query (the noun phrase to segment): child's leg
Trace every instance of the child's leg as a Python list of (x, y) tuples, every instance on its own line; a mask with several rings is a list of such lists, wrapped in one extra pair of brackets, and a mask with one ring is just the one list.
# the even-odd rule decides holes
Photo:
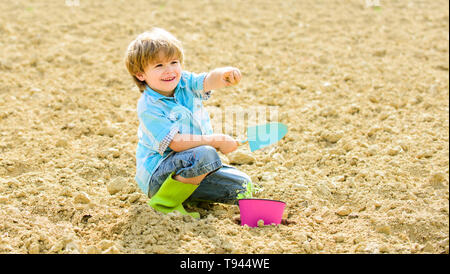
[(199, 186), (194, 192), (186, 201), (187, 202), (203, 201), (224, 203), (229, 204), (237, 204), (239, 198), (247, 198), (262, 188), (252, 183), (251, 179), (248, 175), (232, 166), (227, 165), (223, 165), (223, 167), (211, 174), (205, 177)]
[(158, 191), (162, 184), (172, 172), (175, 172), (173, 178), (178, 181), (185, 183), (198, 184), (209, 174), (221, 168), (222, 164), (219, 156), (214, 148), (210, 146), (201, 146), (175, 153), (163, 161), (151, 177), (149, 184), (149, 197), (153, 196)]
[(200, 184), (200, 183), (204, 178), (207, 174), (204, 174), (202, 175), (190, 178), (185, 178), (179, 175), (174, 176), (174, 179), (183, 183), (196, 185)]

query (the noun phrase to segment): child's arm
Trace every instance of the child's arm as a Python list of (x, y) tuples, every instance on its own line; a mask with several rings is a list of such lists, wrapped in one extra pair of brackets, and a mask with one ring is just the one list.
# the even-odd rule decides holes
[(241, 79), (241, 74), (238, 68), (230, 67), (225, 67), (223, 68), (217, 68), (209, 72), (206, 77), (204, 81), (204, 91), (216, 90), (224, 87), (229, 86), (235, 85), (239, 83)]
[(238, 141), (227, 135), (221, 134), (203, 135), (199, 135), (181, 134), (177, 133), (174, 137), (169, 145), (170, 148), (176, 152), (183, 151), (195, 147), (203, 145), (208, 145), (213, 147), (225, 154), (229, 153), (237, 149), (238, 145)]

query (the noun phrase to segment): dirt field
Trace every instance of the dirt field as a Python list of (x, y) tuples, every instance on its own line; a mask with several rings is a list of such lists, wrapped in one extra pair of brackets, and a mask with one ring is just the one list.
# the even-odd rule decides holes
[[(71, 0), (43, 1), (0, 1), (0, 194), (0, 253), (449, 253), (449, 2), (442, 0), (380, 1), (379, 9), (366, 5), (376, 1), (301, 1), (235, 0), (95, 1)], [(173, 215), (160, 215), (146, 204), (148, 199), (134, 183), (137, 128), (136, 104), (140, 94), (125, 69), (123, 58), (128, 42), (154, 25), (172, 31), (183, 43), (186, 57), (185, 70), (201, 72), (222, 66), (237, 66), (244, 76), (239, 86), (218, 90), (205, 105), (212, 112), (234, 106), (246, 108), (269, 106), (278, 110), (279, 120), (290, 127), (287, 136), (275, 146), (252, 153), (245, 149), (239, 149), (251, 161), (237, 166), (265, 188), (257, 197), (287, 201), (286, 216), (297, 224), (251, 228), (238, 226), (232, 219), (240, 212), (237, 206), (217, 204), (191, 209), (201, 212), (201, 220)], [(222, 125), (212, 117), (214, 128)], [(234, 163), (233, 155), (222, 159)]]

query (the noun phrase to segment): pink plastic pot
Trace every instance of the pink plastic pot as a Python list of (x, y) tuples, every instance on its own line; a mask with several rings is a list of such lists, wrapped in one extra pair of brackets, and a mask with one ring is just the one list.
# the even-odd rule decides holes
[(276, 224), (280, 224), (282, 219), (283, 214), (286, 203), (281, 201), (265, 199), (240, 199), (238, 202), (240, 211), (241, 225), (247, 225), (250, 227), (258, 227), (258, 220), (263, 220), (265, 225)]

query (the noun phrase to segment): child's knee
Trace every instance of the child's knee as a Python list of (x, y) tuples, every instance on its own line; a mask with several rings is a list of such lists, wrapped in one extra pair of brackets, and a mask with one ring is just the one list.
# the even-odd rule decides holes
[(220, 162), (220, 158), (216, 150), (216, 149), (211, 146), (207, 145), (202, 145), (204, 146), (199, 146), (195, 148), (193, 152), (193, 156), (194, 160), (202, 163), (203, 164), (207, 164), (216, 162)]
[(210, 146), (205, 145), (193, 148), (188, 152), (190, 153), (189, 160), (189, 165), (184, 167), (177, 171), (176, 175), (180, 175), (185, 178), (189, 178), (196, 177), (204, 175), (204, 177), (213, 172), (214, 172), (222, 167), (222, 163), (219, 156), (217, 152), (214, 148)]

